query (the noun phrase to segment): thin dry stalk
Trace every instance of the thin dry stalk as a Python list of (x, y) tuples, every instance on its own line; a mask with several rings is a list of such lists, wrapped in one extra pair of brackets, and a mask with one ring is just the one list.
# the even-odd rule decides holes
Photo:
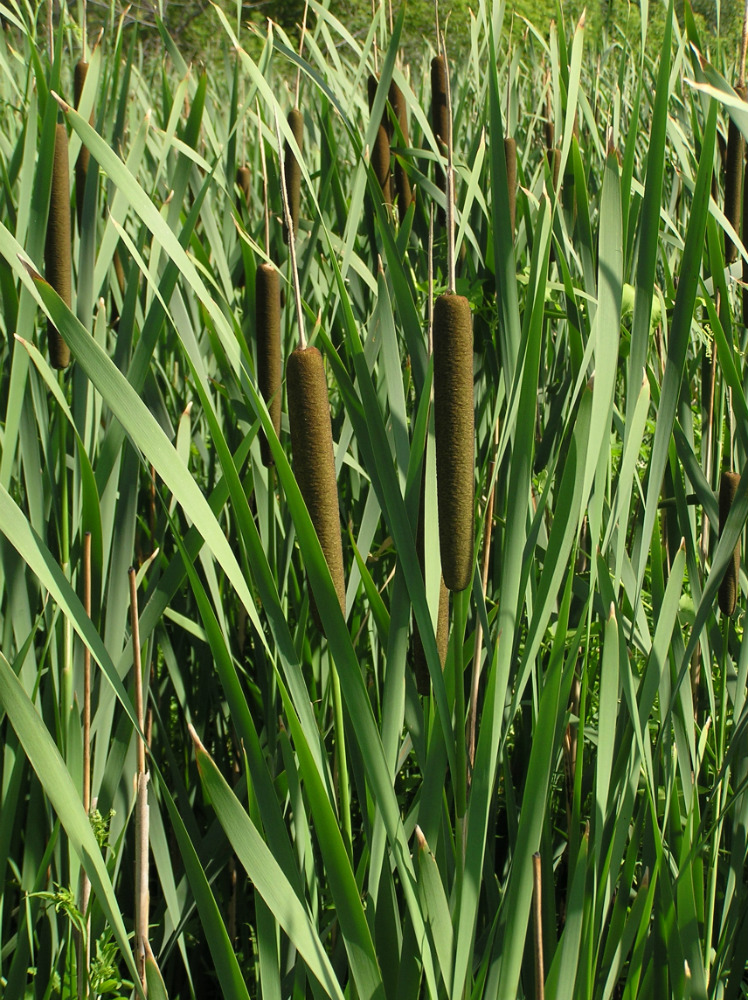
[[(142, 984), (145, 990), (145, 964), (148, 945), (149, 910), (149, 849), (148, 776), (145, 765), (145, 744), (139, 733), (136, 741), (137, 766), (136, 774), (135, 853), (135, 937), (136, 959)], [(135, 685), (135, 710), (140, 733), (145, 733), (144, 702), (139, 630), (139, 617), (137, 591), (136, 570), (131, 567), (129, 571), (133, 665)]]
[[(308, 2), (305, 2), (301, 29), (301, 33), (299, 49), (299, 59), (301, 60), (303, 52), (308, 12)], [(301, 68), (300, 64), (297, 68), (295, 87), (295, 106), (298, 107), (299, 103), (301, 75)]]
[(451, 87), (448, 58), (444, 36), (441, 37), (441, 45), (445, 68), (446, 86), (447, 121), (447, 158), (446, 209), (447, 231), (448, 293), (454, 293), (456, 285), (455, 270), (455, 263), (454, 228), (455, 224), (454, 201), (453, 133), (452, 116)]
[(540, 853), (536, 852), (533, 856), (533, 918), (535, 965), (535, 994), (536, 1000), (544, 1000), (544, 970), (542, 916), (542, 891), (541, 858)]

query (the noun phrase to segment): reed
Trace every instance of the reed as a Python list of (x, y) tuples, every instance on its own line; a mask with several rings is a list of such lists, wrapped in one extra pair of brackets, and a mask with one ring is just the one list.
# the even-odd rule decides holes
[[(45, 274), (47, 282), (52, 286), (69, 308), (72, 304), (71, 218), (70, 213), (70, 193), (68, 159), (68, 137), (65, 125), (58, 122), (56, 129), (50, 203), (47, 226), (45, 252)], [(56, 370), (66, 369), (70, 360), (70, 350), (53, 323), (48, 322), (48, 346), (51, 364)]]
[[(264, 263), (257, 268), (255, 279), (255, 305), (257, 356), (257, 372), (259, 388), (268, 409), (276, 435), (280, 435), (281, 417), (281, 382), (280, 283), (278, 271), (272, 264)], [(268, 466), (275, 464), (266, 436), (261, 434), (261, 454), (263, 465)]]
[[(736, 545), (719, 588), (718, 597), (719, 607), (723, 614), (729, 617), (733, 615), (735, 611), (739, 589), (740, 546), (739, 541)], [(721, 536), (737, 493), (740, 477), (737, 473), (730, 471), (723, 471), (721, 476), (719, 498), (719, 524)]]
[[(292, 352), (286, 365), (288, 410), (291, 437), (293, 470), (320, 542), (335, 588), (342, 612), (345, 613), (345, 585), (340, 520), (327, 383), (322, 356), (316, 347), (298, 348)], [(312, 594), (310, 600), (313, 616), (321, 629), (322, 625)]]
[[(724, 214), (736, 232), (740, 231), (741, 215), (741, 191), (745, 146), (743, 136), (731, 117), (728, 128), (728, 135), (725, 166)], [(725, 231), (725, 260), (728, 264), (733, 262), (737, 256), (737, 248)], [(736, 92), (744, 101), (746, 98), (746, 87), (740, 83), (736, 88)]]
[(445, 293), (438, 297), (435, 304), (433, 334), (434, 374), (434, 399), (439, 525), (442, 571), (446, 586), (452, 591), (462, 591), (470, 585), (473, 567), (474, 503), (474, 426), (472, 317), (468, 300), (460, 295)]
[[(284, 152), (284, 170), (286, 190), (288, 194), (289, 208), (294, 238), (298, 230), (298, 222), (300, 210), (300, 197), (301, 175), (300, 166), (290, 146), (286, 141)], [(290, 109), (287, 120), (297, 146), (301, 152), (303, 141), (303, 117), (298, 107)], [(284, 242), (288, 244), (288, 228), (284, 223), (283, 236)]]
[[(440, 151), (445, 148), (448, 141), (449, 123), (447, 96), (447, 73), (446, 62), (443, 56), (439, 55), (433, 58), (431, 64), (431, 75), (432, 103), (431, 108), (432, 128)], [(438, 188), (446, 194), (446, 174), (438, 162), (435, 166), (434, 180)], [(444, 210), (440, 207), (438, 213), (438, 218), (440, 225), (444, 225), (446, 217)]]

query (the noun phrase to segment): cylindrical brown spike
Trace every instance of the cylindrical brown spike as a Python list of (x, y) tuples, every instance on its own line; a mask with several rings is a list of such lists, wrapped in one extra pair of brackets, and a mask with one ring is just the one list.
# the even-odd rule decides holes
[[(90, 153), (86, 146), (82, 144), (78, 156), (75, 167), (76, 185), (76, 205), (78, 225), (79, 229), (81, 224), (86, 180), (90, 157)], [(76, 110), (78, 109), (89, 66), (87, 61), (80, 59), (76, 64), (74, 71), (74, 97)], [(90, 121), (94, 119), (92, 113)]]
[[(733, 615), (736, 606), (739, 588), (740, 546), (739, 541), (735, 548), (719, 588), (718, 601), (721, 612), (729, 617)], [(740, 477), (736, 472), (723, 471), (721, 477), (719, 499), (719, 522), (721, 535), (737, 493)]]
[[(724, 214), (735, 230), (739, 231), (741, 219), (741, 187), (743, 175), (743, 163), (745, 146), (742, 134), (731, 118), (729, 123), (726, 159), (725, 164), (725, 191)], [(725, 260), (728, 264), (733, 262), (737, 255), (737, 248), (725, 232)], [(742, 86), (737, 86), (735, 90), (744, 101), (746, 96), (746, 88)]]
[[(546, 150), (550, 150), (554, 148), (555, 140), (555, 129), (553, 121), (549, 117), (546, 121), (544, 126)], [(552, 107), (549, 101), (548, 106), (548, 115), (550, 116), (552, 112)]]
[[(45, 269), (46, 279), (70, 308), (72, 303), (71, 260), (71, 229), (68, 154), (68, 137), (65, 125), (58, 122), (56, 129), (53, 170), (45, 250)], [(48, 322), (48, 345), (51, 365), (56, 369), (63, 369), (68, 366), (70, 358), (69, 348), (54, 325)]]
[[(289, 207), (294, 234), (297, 235), (300, 206), (300, 195), (301, 173), (299, 164), (287, 141), (285, 142), (284, 163), (286, 188), (288, 195)], [(300, 152), (303, 142), (303, 116), (298, 108), (292, 108), (288, 116), (288, 123)], [(288, 243), (288, 233), (284, 225), (284, 242)]]
[(369, 112), (371, 113), (375, 99), (378, 83), (377, 77), (373, 74), (369, 74), (367, 80), (367, 91)]
[(473, 571), (474, 525), (474, 422), (472, 317), (468, 300), (462, 296), (447, 293), (439, 296), (435, 303), (433, 328), (434, 384), (434, 405), (437, 471), (437, 486), (442, 572), (446, 586), (452, 591), (462, 591), (470, 585)]
[(390, 177), (390, 144), (388, 134), (381, 124), (378, 129), (376, 140), (371, 156), (371, 163), (381, 189), (384, 202), (390, 207), (392, 203)]
[[(255, 302), (257, 353), (257, 372), (259, 388), (268, 409), (276, 435), (280, 435), (281, 417), (281, 354), (280, 331), (280, 284), (278, 271), (270, 264), (262, 263), (257, 269), (255, 279)], [(264, 433), (261, 437), (261, 453), (263, 464), (269, 466), (275, 463)]]
[(560, 169), (561, 157), (561, 150), (556, 147), (554, 148), (549, 148), (546, 152), (547, 159), (552, 178), (554, 191), (557, 189)]
[[(343, 613), (345, 608), (345, 586), (340, 521), (327, 384), (322, 356), (315, 346), (293, 351), (288, 360), (286, 372), (289, 421), (293, 454), (293, 469), (327, 562)], [(314, 599), (310, 594), (312, 612), (320, 628), (321, 623)]]
[[(432, 126), (439, 150), (444, 153), (448, 140), (448, 133), (449, 129), (447, 99), (447, 73), (446, 64), (443, 56), (438, 56), (432, 59), (431, 68), (432, 106), (431, 110), (432, 118)], [(446, 175), (440, 164), (436, 164), (434, 178), (437, 186), (441, 191), (446, 192)], [(440, 208), (438, 214), (440, 224), (444, 225), (446, 216), (444, 210)]]
[(504, 147), (506, 167), (509, 204), (510, 226), (512, 237), (514, 240), (515, 230), (516, 206), (517, 170), (517, 158), (516, 141), (510, 137), (504, 138)]
[[(409, 178), (400, 160), (396, 156), (395, 163), (395, 186), (398, 203), (400, 222), (402, 223), (412, 201), (412, 191)], [(389, 101), (399, 125), (405, 147), (409, 145), (409, 139), (406, 104), (401, 90), (393, 80), (390, 86)]]
[(249, 168), (246, 164), (238, 168), (236, 178), (236, 183), (242, 195), (245, 204), (249, 204), (251, 192), (251, 176)]

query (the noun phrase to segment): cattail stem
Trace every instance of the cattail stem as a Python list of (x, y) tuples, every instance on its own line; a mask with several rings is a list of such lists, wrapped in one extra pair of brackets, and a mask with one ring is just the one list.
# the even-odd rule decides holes
[[(308, 0), (304, 5), (299, 48), (299, 59), (301, 59), (303, 52), (308, 11)], [(299, 106), (301, 76), (301, 66), (298, 65), (295, 84), (295, 107)]]
[[(475, 755), (477, 714), (483, 636), (482, 623), (479, 617), (476, 626), (470, 705), (469, 709), (468, 770), (468, 788), (470, 784)], [(497, 419), (494, 429), (492, 454), (488, 472), (488, 481), (491, 485), (485, 513), (482, 571), (481, 576), (484, 595), (487, 590), (491, 545), (496, 484), (494, 478), (499, 439), (499, 424)]]
[(533, 856), (533, 918), (535, 965), (535, 994), (536, 1000), (544, 1000), (544, 982), (545, 976), (544, 969), (543, 946), (542, 911), (542, 891), (541, 858), (540, 853), (536, 852)]
[[(719, 588), (718, 601), (720, 609), (725, 616), (730, 617), (734, 614), (739, 591), (740, 544), (738, 540), (733, 552), (732, 557)], [(719, 498), (719, 518), (720, 538), (723, 532), (733, 503), (736, 498), (740, 477), (737, 473), (730, 471), (723, 471), (721, 476)]]
[(260, 154), (263, 183), (264, 217), (265, 235), (265, 251), (268, 256), (270, 255), (270, 220), (268, 190), (268, 178), (264, 139), (262, 135), (262, 121), (258, 99), (257, 106), (257, 117), (258, 125)]
[[(84, 811), (89, 814), (91, 806), (90, 800), (91, 794), (91, 755), (90, 736), (91, 714), (91, 658), (89, 646), (85, 643), (83, 654), (84, 681), (83, 720), (83, 803)], [(84, 611), (89, 619), (91, 615), (91, 531), (86, 531), (83, 542)]]
[(353, 862), (353, 843), (349, 781), (343, 710), (343, 705), (338, 672), (336, 666), (331, 662), (331, 674), (335, 731), (335, 743), (338, 803), (338, 813), (342, 825), (343, 841), (350, 860)]
[(445, 38), (442, 35), (441, 44), (445, 70), (446, 97), (447, 153), (446, 213), (447, 231), (448, 292), (454, 292), (456, 287), (455, 270), (455, 212), (452, 115), (451, 90), (451, 85)]
[[(91, 917), (88, 911), (91, 891), (90, 881), (85, 869), (81, 866), (79, 898), (79, 908), (85, 922), (85, 932), (78, 931), (77, 945), (78, 995), (81, 1000), (88, 998), (88, 972), (90, 965), (90, 941)], [(83, 655), (84, 677), (83, 722), (83, 777), (82, 798), (84, 811), (88, 817), (91, 811), (91, 751), (90, 730), (91, 708), (91, 660), (88, 646), (84, 645)], [(91, 615), (91, 532), (86, 530), (83, 540), (83, 561), (84, 609), (89, 620)]]
[(145, 963), (148, 938), (149, 916), (149, 823), (147, 786), (149, 777), (145, 767), (145, 745), (142, 735), (145, 731), (144, 699), (139, 630), (139, 617), (137, 591), (136, 571), (131, 566), (129, 573), (132, 642), (133, 648), (133, 667), (135, 686), (135, 704), (136, 716), (140, 732), (136, 735), (136, 751), (137, 767), (136, 771), (135, 850), (135, 936), (136, 958), (142, 983), (145, 989)]
[[(280, 435), (281, 421), (281, 358), (280, 285), (278, 272), (272, 264), (262, 263), (257, 267), (255, 279), (255, 297), (257, 353), (257, 378), (261, 394), (267, 406), (276, 435)], [(268, 467), (275, 463), (266, 437), (263, 432), (261, 439), (261, 451), (263, 464)]]

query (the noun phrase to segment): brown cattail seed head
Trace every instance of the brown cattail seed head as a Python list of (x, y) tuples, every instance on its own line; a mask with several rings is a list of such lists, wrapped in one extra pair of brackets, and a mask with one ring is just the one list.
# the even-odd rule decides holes
[[(736, 545), (722, 581), (719, 588), (718, 604), (722, 613), (731, 617), (735, 610), (739, 588), (740, 546), (739, 541)], [(719, 518), (720, 536), (723, 531), (733, 503), (736, 497), (740, 477), (736, 472), (723, 471), (720, 482), (719, 505)]]
[[(728, 128), (728, 136), (725, 166), (725, 192), (724, 215), (738, 233), (741, 219), (741, 186), (743, 174), (744, 142), (742, 134), (731, 117)], [(737, 248), (725, 232), (725, 260), (728, 264), (733, 262), (737, 255)], [(744, 101), (746, 98), (746, 87), (738, 85), (736, 92)]]
[[(399, 211), (400, 223), (403, 221), (412, 201), (412, 191), (409, 178), (400, 160), (395, 158), (395, 185)], [(403, 145), (409, 146), (409, 139), (406, 104), (401, 90), (393, 80), (390, 85), (389, 100), (403, 137)]]
[(367, 92), (369, 112), (371, 113), (375, 99), (378, 85), (377, 77), (373, 74), (369, 74), (367, 80)]
[(384, 126), (380, 124), (371, 156), (371, 161), (373, 169), (382, 192), (383, 200), (389, 207), (392, 203), (390, 177), (390, 145), (389, 138)]
[[(76, 206), (79, 229), (81, 224), (86, 180), (90, 157), (90, 153), (86, 146), (82, 144), (78, 156), (75, 167), (76, 187)], [(74, 97), (76, 110), (78, 110), (89, 67), (89, 63), (81, 59), (76, 64), (74, 71)], [(94, 119), (92, 113), (90, 121)]]
[(516, 207), (517, 167), (517, 158), (516, 141), (510, 137), (504, 138), (504, 148), (506, 167), (509, 205), (510, 227), (512, 238), (514, 240), (515, 229)]
[(238, 168), (236, 178), (236, 184), (243, 198), (245, 204), (249, 204), (251, 192), (251, 177), (249, 168), (246, 164)]
[[(257, 372), (259, 388), (268, 409), (276, 435), (280, 435), (281, 415), (281, 355), (280, 332), (280, 284), (278, 271), (271, 264), (263, 263), (257, 269), (255, 279), (255, 303), (257, 350)], [(263, 464), (267, 467), (275, 463), (264, 433), (261, 437), (261, 452)]]
[(473, 567), (474, 503), (474, 423), (472, 318), (468, 299), (454, 294), (442, 294), (436, 300), (433, 320), (434, 404), (439, 525), (442, 571), (446, 586), (452, 591), (462, 591), (470, 585)]
[[(287, 391), (289, 420), (293, 453), (293, 470), (316, 531), (334, 583), (342, 612), (345, 607), (345, 588), (340, 521), (327, 384), (322, 356), (315, 347), (294, 350), (287, 361)], [(314, 618), (321, 627), (318, 611), (312, 597), (311, 605)]]
[[(432, 59), (431, 68), (432, 106), (432, 126), (439, 150), (443, 152), (446, 147), (448, 139), (447, 74), (446, 64), (442, 55)], [(435, 183), (441, 191), (446, 192), (446, 176), (441, 166), (437, 164), (435, 168)], [(443, 225), (445, 220), (445, 213), (440, 207), (438, 215), (440, 224)]]
[[(285, 142), (284, 163), (285, 180), (290, 214), (295, 238), (297, 232), (300, 207), (300, 195), (301, 173), (299, 164), (287, 141)], [(288, 116), (288, 123), (297, 145), (301, 152), (303, 140), (303, 116), (298, 108), (292, 108)], [(284, 223), (284, 242), (288, 243), (288, 233)]]
[(546, 153), (548, 163), (551, 174), (554, 192), (557, 189), (560, 169), (561, 157), (561, 149), (557, 148), (548, 149)]
[[(58, 122), (56, 129), (51, 191), (45, 250), (45, 273), (47, 282), (55, 289), (69, 308), (72, 304), (71, 277), (71, 230), (68, 155), (68, 137), (65, 125)], [(70, 358), (69, 348), (51, 321), (48, 325), (48, 346), (52, 367), (62, 370), (68, 366)]]

